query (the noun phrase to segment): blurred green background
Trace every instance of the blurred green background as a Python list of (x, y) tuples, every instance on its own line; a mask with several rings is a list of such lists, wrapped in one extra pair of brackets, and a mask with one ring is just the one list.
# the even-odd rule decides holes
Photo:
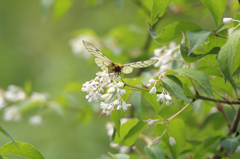
[[(42, 14), (41, 1), (26, 0), (22, 1), (18, 1), (0, 0), (0, 88), (6, 89), (8, 85), (14, 84), (23, 87), (27, 80), (31, 82), (33, 91), (42, 92), (49, 92), (53, 97), (61, 95), (65, 87), (70, 83), (76, 82), (81, 84), (93, 78), (99, 69), (94, 64), (92, 58), (88, 60), (74, 56), (68, 41), (75, 36), (75, 32), (81, 29), (90, 29), (95, 32), (97, 36), (101, 38), (113, 33), (115, 28), (129, 26), (133, 26), (139, 30), (136, 43), (137, 47), (141, 48), (148, 34), (147, 30), (148, 26), (147, 21), (148, 17), (131, 1), (124, 1), (122, 9), (117, 9), (116, 2), (112, 0), (103, 0), (101, 5), (94, 0), (89, 1), (79, 0), (75, 0), (70, 9), (58, 20), (54, 20), (53, 11), (51, 7), (45, 17)], [(29, 125), (27, 121), (32, 112), (25, 113), (21, 122), (5, 122), (0, 118), (1, 125), (5, 127), (13, 138), (15, 140), (29, 143), (33, 145), (43, 154), (45, 158), (51, 159), (55, 158), (60, 159), (73, 158), (97, 158), (110, 151), (114, 153), (118, 151), (109, 147), (110, 142), (105, 127), (106, 121), (111, 121), (110, 117), (102, 116), (98, 118), (99, 114), (94, 116), (90, 123), (86, 124), (78, 121), (78, 111), (73, 109), (66, 112), (65, 116), (61, 117), (54, 112), (46, 112), (43, 116), (44, 122), (43, 126), (36, 127)], [(192, 10), (179, 15), (171, 16), (162, 20), (155, 30), (159, 32), (163, 26), (179, 20), (186, 20), (195, 22), (205, 29), (211, 29), (215, 28), (214, 21), (207, 8), (200, 10)], [(84, 93), (77, 93), (72, 104), (77, 107), (87, 106), (87, 101), (84, 96)], [(130, 36), (120, 30), (115, 30), (119, 41), (132, 41)], [(122, 63), (132, 61), (128, 59), (130, 55), (126, 52), (119, 62)], [(1, 140), (0, 145), (6, 144), (10, 140), (1, 134)], [(153, 42), (151, 46), (150, 52), (161, 46)], [(199, 1), (192, 1), (189, 2), (199, 4)], [(229, 15), (231, 11), (224, 14)], [(21, 158), (10, 156), (13, 158)], [(150, 6), (152, 1), (149, 1)]]

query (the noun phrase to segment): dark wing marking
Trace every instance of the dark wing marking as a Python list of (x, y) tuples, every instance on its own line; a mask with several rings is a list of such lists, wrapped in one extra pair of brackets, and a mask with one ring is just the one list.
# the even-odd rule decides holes
[(133, 67), (129, 66), (123, 66), (122, 71), (121, 69), (122, 73), (127, 74), (131, 73), (133, 71)]
[(136, 62), (125, 64), (124, 63), (123, 67), (130, 66), (134, 68), (142, 68), (150, 66), (158, 62), (158, 60), (152, 59), (153, 60), (148, 60)]
[(107, 72), (109, 72), (108, 68), (112, 65), (112, 63), (104, 59), (96, 57), (95, 59), (94, 57), (94, 60), (96, 64), (100, 69), (104, 71), (105, 70)]
[(109, 58), (102, 53), (96, 48), (91, 44), (89, 42), (85, 41), (83, 41), (83, 43), (87, 50), (93, 55), (99, 58), (101, 58), (111, 63), (113, 63)]

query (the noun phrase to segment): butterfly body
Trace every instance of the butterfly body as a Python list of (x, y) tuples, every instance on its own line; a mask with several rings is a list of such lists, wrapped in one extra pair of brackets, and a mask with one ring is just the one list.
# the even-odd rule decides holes
[(122, 65), (120, 64), (116, 64), (112, 62), (109, 58), (102, 53), (96, 48), (91, 44), (89, 42), (83, 41), (83, 43), (86, 48), (91, 54), (95, 56), (94, 60), (97, 65), (98, 65), (100, 69), (109, 73), (113, 73), (114, 72), (118, 74), (124, 73), (122, 74), (128, 74), (132, 72), (133, 70), (133, 68), (142, 68), (147, 67), (154, 64), (158, 62), (158, 60), (150, 60), (135, 62)]

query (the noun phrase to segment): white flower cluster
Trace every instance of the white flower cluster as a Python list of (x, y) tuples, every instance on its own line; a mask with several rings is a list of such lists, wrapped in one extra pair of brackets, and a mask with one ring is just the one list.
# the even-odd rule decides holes
[[(126, 104), (126, 102), (122, 100), (122, 95), (127, 93), (125, 89), (123, 89), (124, 83), (119, 80), (122, 78), (114, 73), (109, 74), (104, 71), (102, 72), (97, 72), (96, 76), (94, 79), (83, 84), (82, 91), (88, 93), (88, 95), (86, 95), (86, 99), (88, 99), (88, 102), (95, 102), (104, 101), (100, 103), (100, 107), (102, 110), (102, 112), (108, 114), (106, 115), (111, 115), (112, 111), (116, 109), (119, 110), (121, 109), (125, 111), (125, 109), (126, 111), (128, 106), (131, 106), (131, 104)], [(116, 93), (116, 99), (112, 101), (110, 101), (110, 100), (114, 94), (115, 95)], [(108, 90), (105, 93), (104, 89)]]
[[(173, 100), (169, 94), (167, 91), (167, 93), (163, 91), (165, 90), (163, 89), (162, 93), (157, 95), (158, 98), (157, 99), (158, 103), (160, 100), (160, 102), (165, 103), (166, 100), (166, 105), (174, 105), (174, 101)], [(151, 94), (156, 94), (157, 89), (156, 86), (159, 81), (160, 80), (154, 80), (152, 77), (149, 81), (149, 84), (148, 82), (147, 86), (149, 89), (152, 85), (152, 87), (149, 92)], [(163, 76), (161, 75), (158, 77), (160, 78)]]
[(224, 24), (228, 24), (234, 21), (238, 22), (239, 24), (235, 27), (229, 29), (228, 31), (228, 35), (230, 35), (235, 31), (238, 26), (240, 26), (240, 21), (238, 20), (237, 20), (230, 18), (223, 18), (223, 22)]
[(159, 61), (153, 66), (158, 67), (159, 67), (159, 72), (163, 72), (169, 70), (173, 69), (172, 68), (172, 64), (173, 60), (175, 60), (178, 55), (179, 53), (180, 55), (180, 47), (178, 44), (177, 47), (175, 42), (170, 42), (169, 47), (165, 46), (161, 47), (162, 48), (156, 49), (154, 51), (154, 55), (156, 55), (152, 58), (150, 59), (158, 59)]
[[(3, 112), (3, 120), (8, 121), (20, 121), (21, 119), (21, 114), (19, 108), (19, 104), (20, 102), (25, 100), (40, 101), (46, 101), (47, 99), (47, 95), (42, 93), (33, 92), (30, 97), (28, 97), (21, 87), (20, 87), (13, 85), (9, 85), (6, 91), (0, 88), (0, 109), (4, 109)], [(29, 123), (33, 125), (40, 125), (42, 122), (41, 116), (37, 115), (38, 116), (34, 116), (29, 119)]]

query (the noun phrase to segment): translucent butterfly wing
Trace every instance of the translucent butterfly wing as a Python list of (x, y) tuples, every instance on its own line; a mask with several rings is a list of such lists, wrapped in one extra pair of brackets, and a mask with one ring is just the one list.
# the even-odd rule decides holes
[(130, 67), (128, 66), (135, 68), (144, 68), (152, 65), (158, 62), (158, 60), (152, 59), (153, 60), (148, 60), (136, 62), (125, 64), (124, 63), (123, 68), (126, 67)]
[(133, 67), (129, 66), (124, 66), (121, 71), (123, 71), (121, 72), (125, 74), (129, 74), (133, 71)]
[(95, 59), (94, 57), (94, 60), (97, 65), (100, 69), (104, 71), (108, 72), (112, 71), (110, 69), (112, 65), (112, 63), (104, 59), (96, 57)]
[(113, 63), (109, 58), (102, 53), (96, 48), (91, 44), (89, 42), (83, 41), (83, 43), (86, 48), (90, 53), (98, 58), (104, 59), (104, 60), (109, 62), (112, 63)]

